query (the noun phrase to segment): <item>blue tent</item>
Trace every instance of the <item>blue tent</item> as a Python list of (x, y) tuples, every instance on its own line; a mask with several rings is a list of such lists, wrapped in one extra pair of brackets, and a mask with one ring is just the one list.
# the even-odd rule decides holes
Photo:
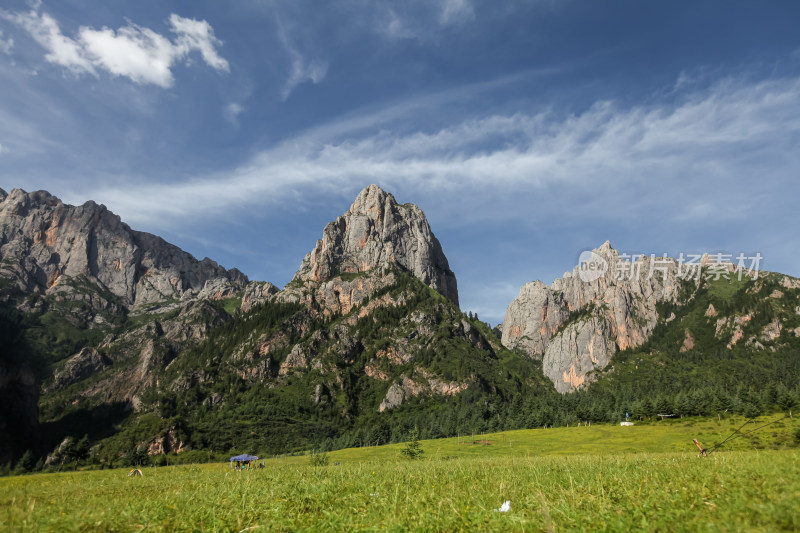
[(230, 462), (239, 461), (245, 462), (248, 461), (255, 461), (259, 459), (257, 458), (259, 457), (246, 454), (242, 454), (242, 455), (235, 456), (230, 458)]

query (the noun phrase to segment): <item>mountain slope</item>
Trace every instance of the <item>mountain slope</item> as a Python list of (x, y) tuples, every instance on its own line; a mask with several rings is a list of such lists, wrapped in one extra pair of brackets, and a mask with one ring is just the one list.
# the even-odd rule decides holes
[(229, 296), (243, 288), (248, 279), (236, 270), (227, 271), (209, 259), (200, 261), (156, 236), (132, 230), (103, 206), (90, 202), (80, 206), (67, 205), (45, 191), (29, 193), (16, 188), (9, 193), (0, 189), (0, 320), (3, 337), (0, 349), (0, 396), (10, 408), (0, 413), (0, 464), (40, 441), (37, 408), (40, 384), (53, 379), (53, 372), (62, 363), (61, 378), (55, 380), (57, 387), (77, 378), (69, 373), (86, 377), (115, 361), (84, 349), (96, 347), (110, 334), (127, 329), (139, 309), (158, 300), (191, 300)]

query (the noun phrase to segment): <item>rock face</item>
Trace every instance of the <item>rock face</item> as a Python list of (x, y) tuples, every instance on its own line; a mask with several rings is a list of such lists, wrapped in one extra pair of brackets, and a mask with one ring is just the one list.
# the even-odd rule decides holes
[(46, 392), (65, 387), (87, 378), (94, 373), (102, 370), (111, 364), (109, 360), (95, 349), (87, 347), (82, 349), (79, 353), (68, 359), (64, 365), (55, 373), (53, 386), (43, 392)]
[(174, 426), (169, 428), (165, 435), (158, 436), (145, 444), (141, 447), (146, 448), (148, 455), (158, 455), (173, 452), (180, 455), (184, 450), (184, 444), (180, 439), (177, 434), (176, 428)]
[(623, 257), (607, 242), (590, 255), (603, 269), (595, 273), (587, 270), (587, 265), (579, 265), (549, 286), (537, 280), (522, 287), (519, 296), (508, 307), (502, 325), (502, 341), (506, 346), (519, 349), (530, 356), (542, 360), (544, 373), (553, 381), (557, 390), (563, 393), (573, 390), (585, 383), (591, 371), (605, 367), (616, 351), (641, 345), (649, 336), (657, 324), (656, 303), (662, 301), (675, 301), (679, 294), (680, 284), (677, 261), (673, 259), (644, 257), (633, 262)]
[(242, 300), (241, 307), (241, 311), (246, 313), (256, 306), (266, 302), (274, 295), (280, 291), (272, 283), (266, 282), (261, 282), (253, 281), (246, 286)]
[(8, 194), (0, 190), (0, 276), (10, 280), (18, 292), (47, 294), (68, 288), (74, 293), (87, 283), (116, 296), (128, 305), (182, 298), (199, 293), (208, 281), (221, 278), (229, 282), (244, 285), (248, 279), (237, 270), (227, 271), (210, 259), (197, 260), (189, 254), (153, 235), (132, 230), (104, 206), (90, 201), (80, 206), (67, 205), (45, 191), (28, 192), (15, 188)]
[(325, 227), (322, 238), (304, 259), (293, 280), (321, 282), (340, 274), (365, 272), (390, 262), (400, 265), (426, 284), (458, 304), (457, 282), (439, 243), (432, 232), (424, 214), (416, 205), (410, 204), (399, 205), (393, 196), (375, 185), (370, 185), (361, 192), (347, 212)]
[(390, 386), (384, 398), (379, 406), (378, 411), (383, 412), (399, 406), (406, 400), (412, 397), (422, 394), (430, 393), (447, 396), (457, 395), (467, 389), (469, 385), (468, 383), (450, 382), (443, 381), (432, 376), (421, 370), (419, 370), (422, 380), (414, 380), (405, 375), (401, 376), (397, 381)]

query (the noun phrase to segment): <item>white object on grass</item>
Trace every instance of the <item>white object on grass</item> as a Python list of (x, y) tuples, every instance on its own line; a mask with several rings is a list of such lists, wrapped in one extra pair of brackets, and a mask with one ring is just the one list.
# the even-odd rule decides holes
[(499, 509), (495, 509), (495, 512), (508, 512), (510, 509), (510, 501), (505, 501)]

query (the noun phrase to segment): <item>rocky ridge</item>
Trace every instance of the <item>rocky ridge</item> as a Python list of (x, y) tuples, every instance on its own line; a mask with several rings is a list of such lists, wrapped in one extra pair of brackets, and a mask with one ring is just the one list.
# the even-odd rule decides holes
[(10, 193), (0, 190), (0, 276), (6, 280), (5, 293), (14, 292), (25, 294), (54, 295), (75, 300), (89, 300), (93, 307), (132, 306), (173, 299), (183, 299), (197, 296), (211, 280), (219, 280), (236, 287), (243, 287), (248, 279), (236, 269), (226, 270), (208, 258), (198, 261), (189, 254), (153, 235), (133, 230), (105, 207), (90, 201), (80, 206), (71, 206), (45, 191), (26, 192), (15, 188)]

